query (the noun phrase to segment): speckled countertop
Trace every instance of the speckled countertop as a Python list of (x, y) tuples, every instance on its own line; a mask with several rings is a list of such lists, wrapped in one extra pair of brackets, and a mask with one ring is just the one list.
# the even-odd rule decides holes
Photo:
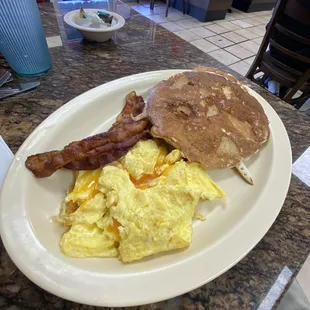
[[(82, 41), (80, 35), (73, 30), (64, 26), (62, 18), (65, 12), (75, 8), (71, 2), (62, 5), (47, 3), (39, 5), (47, 37), (61, 35), (62, 46), (49, 49), (53, 59), (53, 69), (46, 75), (40, 78), (41, 84), (36, 90), (0, 101), (0, 133), (13, 151), (17, 150), (30, 133), (49, 115), (62, 105), (83, 92), (106, 82), (128, 75), (154, 70), (180, 68), (193, 68), (197, 65), (213, 66), (228, 71), (226, 67), (193, 46), (120, 3), (111, 2), (88, 2), (86, 6), (94, 5), (115, 10), (126, 18), (126, 26), (117, 33), (113, 40), (107, 43), (95, 44)], [(230, 270), (212, 282), (182, 296), (155, 304), (136, 307), (140, 309), (254, 309), (264, 310), (275, 308), (281, 298), (301, 267), (310, 251), (310, 190), (307, 186), (310, 176), (303, 176), (303, 165), (310, 165), (309, 157), (307, 152), (299, 161), (297, 172), (298, 178), (293, 174), (289, 191), (281, 212), (272, 227), (261, 241), (246, 257)], [(81, 305), (56, 297), (43, 290), (28, 280), (14, 265), (0, 243), (1, 256), (0, 261), (0, 309), (96, 309), (89, 306)], [(266, 99), (276, 110), (286, 127), (291, 141), (294, 161), (310, 146), (310, 119), (296, 111), (260, 87), (246, 81), (249, 85)], [(4, 60), (0, 58), (0, 65), (6, 67)], [(239, 79), (243, 78), (232, 71)]]

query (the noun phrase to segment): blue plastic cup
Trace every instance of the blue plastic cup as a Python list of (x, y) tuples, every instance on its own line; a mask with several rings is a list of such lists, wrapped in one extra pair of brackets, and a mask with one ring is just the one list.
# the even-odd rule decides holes
[(48, 48), (36, 0), (0, 0), (0, 50), (6, 59), (10, 67), (18, 74), (22, 76), (36, 76), (44, 74), (51, 68), (52, 60)]

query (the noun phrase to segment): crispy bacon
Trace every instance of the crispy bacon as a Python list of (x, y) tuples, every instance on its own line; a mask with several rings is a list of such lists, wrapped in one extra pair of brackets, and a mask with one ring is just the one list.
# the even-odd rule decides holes
[(137, 116), (143, 111), (145, 104), (142, 96), (137, 96), (135, 92), (132, 92), (126, 96), (126, 104), (122, 111), (118, 116), (115, 122), (107, 132), (98, 134), (84, 139), (80, 141), (76, 141), (69, 144), (62, 151), (53, 151), (29, 156), (26, 161), (26, 167), (33, 172), (35, 176), (40, 178), (50, 176), (57, 170), (62, 167), (74, 170), (93, 170), (118, 159), (126, 154), (130, 148), (136, 144), (140, 139), (144, 139), (150, 137), (149, 130), (151, 125), (148, 119), (144, 119), (139, 121), (134, 121), (131, 116)]
[(113, 144), (113, 143), (109, 144), (111, 147), (109, 152), (106, 152), (101, 155), (95, 156), (91, 156), (78, 161), (72, 161), (64, 167), (73, 170), (91, 170), (99, 168), (120, 158), (126, 154), (132, 147), (134, 145), (140, 140), (147, 139), (151, 138), (150, 132), (146, 130), (130, 138), (125, 142)]

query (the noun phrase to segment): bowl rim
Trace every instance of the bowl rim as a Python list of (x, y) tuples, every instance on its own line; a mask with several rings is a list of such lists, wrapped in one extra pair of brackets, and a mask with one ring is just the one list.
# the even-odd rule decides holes
[(88, 10), (86, 7), (85, 11), (93, 12), (97, 12), (99, 10), (110, 14), (114, 16), (117, 20), (117, 24), (108, 28), (104, 29), (100, 28), (99, 29), (82, 26), (79, 25), (74, 22), (73, 22), (72, 18), (75, 13), (80, 11), (79, 9), (77, 10), (73, 10), (66, 13), (63, 18), (65, 23), (69, 26), (70, 26), (78, 30), (80, 30), (90, 32), (108, 32), (115, 31), (123, 27), (125, 23), (125, 19), (120, 15), (114, 12), (102, 9), (93, 9), (89, 8)]

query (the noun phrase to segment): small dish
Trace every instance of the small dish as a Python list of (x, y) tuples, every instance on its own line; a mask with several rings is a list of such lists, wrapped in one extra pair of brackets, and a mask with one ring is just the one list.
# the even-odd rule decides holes
[[(80, 10), (74, 10), (67, 13), (64, 17), (64, 22), (68, 25), (74, 28), (80, 32), (84, 37), (86, 39), (90, 41), (103, 42), (107, 41), (112, 38), (113, 34), (124, 26), (125, 22), (123, 17), (116, 13), (104, 10), (99, 10), (113, 15), (113, 21), (111, 26), (107, 28), (101, 29), (103, 28), (90, 28), (92, 27), (78, 25), (76, 22), (76, 17)], [(98, 11), (98, 9), (83, 9), (87, 13), (94, 13)]]

